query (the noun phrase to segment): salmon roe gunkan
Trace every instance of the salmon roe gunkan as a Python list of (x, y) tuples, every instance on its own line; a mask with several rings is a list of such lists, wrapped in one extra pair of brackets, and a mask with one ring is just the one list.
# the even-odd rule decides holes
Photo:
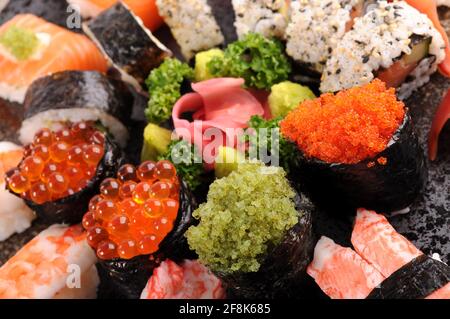
[(148, 255), (157, 251), (161, 242), (173, 228), (179, 210), (179, 191), (180, 187), (175, 167), (171, 162), (164, 160), (157, 162), (147, 161), (136, 167), (129, 164), (124, 165), (118, 170), (117, 177), (105, 179), (100, 186), (100, 194), (92, 198), (89, 204), (89, 211), (83, 216), (83, 226), (87, 231), (87, 240), (90, 246), (96, 251), (99, 258), (105, 260), (116, 258), (129, 259), (139, 255)]
[(87, 122), (82, 122), (66, 126), (57, 132), (46, 128), (42, 129), (36, 134), (32, 143), (26, 147), (25, 157), (11, 176), (7, 179), (9, 188), (14, 192), (37, 204), (41, 204), (63, 198), (74, 194), (82, 190), (91, 178), (104, 154), (104, 146), (105, 138), (102, 132), (95, 129), (93, 123)]
[(373, 82), (361, 87), (357, 87), (334, 94), (327, 93), (316, 99), (303, 102), (300, 106), (287, 115), (280, 125), (282, 135), (288, 139), (296, 143), (301, 150), (307, 157), (319, 159), (328, 163), (335, 163), (354, 164), (373, 157), (385, 150), (392, 137), (403, 121), (405, 116), (405, 105), (396, 99), (395, 88), (387, 89), (385, 83), (375, 78)]

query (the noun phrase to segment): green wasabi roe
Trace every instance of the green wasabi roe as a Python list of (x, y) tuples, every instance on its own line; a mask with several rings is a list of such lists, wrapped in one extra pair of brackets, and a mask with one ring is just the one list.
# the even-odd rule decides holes
[(29, 30), (15, 26), (11, 26), (9, 29), (0, 36), (0, 44), (8, 50), (17, 60), (22, 61), (26, 60), (32, 56), (36, 51), (39, 46), (39, 40), (35, 33)]
[(222, 58), (224, 57), (224, 53), (222, 50), (218, 49), (212, 49), (210, 50), (201, 52), (196, 54), (195, 59), (195, 80), (198, 82), (211, 79), (213, 78), (213, 76), (209, 71), (207, 64), (215, 57)]
[(199, 225), (190, 227), (186, 235), (190, 248), (196, 251), (199, 256), (200, 261), (215, 271), (227, 274), (238, 272), (254, 272), (258, 271), (267, 253), (268, 248), (281, 242), (287, 231), (298, 222), (299, 216), (293, 201), (295, 194), (288, 181), (282, 168), (276, 167), (267, 167), (258, 162), (239, 164), (238, 169), (226, 177), (216, 180), (210, 187), (206, 203), (202, 204), (193, 214), (194, 218), (200, 220)]
[(168, 145), (167, 150), (164, 154), (158, 157), (158, 160), (168, 160), (172, 162), (176, 168), (178, 174), (184, 180), (191, 190), (195, 190), (201, 183), (200, 177), (204, 172), (202, 158), (198, 150), (194, 145), (182, 140), (174, 140)]
[(317, 98), (314, 94), (308, 87), (288, 81), (284, 81), (271, 87), (271, 93), (268, 100), (271, 113), (273, 117), (283, 117), (287, 115), (290, 111), (297, 107), (301, 103), (306, 100)]
[(229, 45), (224, 52), (224, 57), (214, 57), (207, 65), (211, 75), (215, 77), (240, 77), (245, 79), (246, 86), (259, 89), (269, 89), (275, 84), (286, 80), (291, 72), (291, 66), (284, 52), (283, 44), (275, 39), (267, 39), (259, 34), (249, 33), (243, 39)]
[(167, 120), (171, 117), (172, 110), (175, 103), (181, 96), (181, 86), (184, 80), (186, 79), (190, 80), (194, 78), (194, 72), (187, 64), (175, 59), (170, 58), (165, 60), (157, 69), (153, 69), (146, 81), (146, 84), (149, 90), (150, 98), (145, 113), (148, 120), (153, 123), (159, 124)]
[(172, 132), (169, 130), (158, 126), (154, 124), (150, 123), (146, 127), (144, 131), (144, 141), (142, 150), (141, 155), (141, 162), (148, 160), (155, 161), (159, 158), (158, 157), (166, 153), (171, 142)]

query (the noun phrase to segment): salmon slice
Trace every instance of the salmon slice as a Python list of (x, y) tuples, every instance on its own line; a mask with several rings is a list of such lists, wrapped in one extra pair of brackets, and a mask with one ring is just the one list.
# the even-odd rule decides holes
[(0, 186), (3, 182), (5, 177), (6, 172), (15, 167), (19, 164), (22, 159), (23, 155), (23, 149), (15, 144), (8, 142), (0, 142)]
[(0, 27), (0, 34), (6, 32), (10, 27), (14, 26), (32, 31), (37, 34), (45, 34), (49, 41), (39, 48), (38, 58), (33, 58), (23, 61), (16, 61), (0, 54), (0, 68), (1, 72), (0, 85), (0, 95), (13, 101), (22, 102), (27, 88), (33, 81), (40, 77), (67, 70), (94, 70), (102, 72), (106, 72), (107, 68), (107, 64), (106, 60), (100, 51), (91, 40), (89, 40), (86, 36), (74, 33), (44, 20), (31, 14), (20, 14)]
[(357, 213), (355, 224), (352, 234), (351, 241), (357, 253), (375, 267), (381, 273), (387, 278), (393, 273), (423, 253), (404, 237), (395, 231), (395, 230), (384, 216), (364, 209), (359, 209)]
[[(158, 12), (155, 0), (123, 0), (122, 2), (129, 7), (131, 11), (143, 21), (144, 25), (152, 31), (154, 31), (162, 25), (163, 21)], [(111, 7), (119, 1), (116, 0), (69, 0), (70, 4), (78, 6), (82, 15), (86, 17), (94, 17), (98, 16), (101, 12)]]
[(450, 299), (450, 283), (448, 283), (448, 284), (436, 291), (429, 296), (424, 299)]
[(325, 293), (332, 299), (362, 299), (367, 297), (373, 289), (379, 285), (385, 278), (383, 275), (350, 248), (346, 248), (336, 244), (330, 239), (326, 237), (322, 237), (316, 245), (314, 253), (314, 259), (307, 269), (307, 273), (314, 278), (316, 282)]

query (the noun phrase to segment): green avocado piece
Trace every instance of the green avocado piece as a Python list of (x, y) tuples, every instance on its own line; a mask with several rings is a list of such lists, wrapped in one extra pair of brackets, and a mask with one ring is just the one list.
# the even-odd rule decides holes
[(237, 170), (239, 163), (242, 163), (245, 159), (244, 154), (233, 148), (229, 147), (220, 146), (218, 149), (218, 153), (215, 160), (215, 175), (218, 179), (229, 175), (233, 171)]
[(0, 36), (0, 44), (18, 60), (21, 61), (27, 60), (29, 58), (34, 54), (39, 46), (39, 40), (34, 32), (26, 29), (15, 26), (12, 26)]
[(282, 117), (286, 116), (289, 112), (295, 108), (301, 103), (306, 100), (317, 98), (314, 94), (308, 87), (295, 83), (289, 81), (285, 81), (278, 84), (272, 86), (270, 95), (268, 100), (271, 113), (274, 118), (278, 117)]
[(157, 161), (159, 156), (166, 153), (172, 137), (172, 132), (169, 130), (158, 126), (154, 124), (148, 124), (144, 131), (144, 141), (143, 148), (141, 154), (141, 160), (144, 161), (148, 160)]
[(419, 62), (426, 57), (429, 53), (429, 49), (431, 42), (431, 38), (424, 38), (424, 39), (417, 43), (417, 44), (413, 45), (412, 50), (410, 54), (403, 57), (404, 65), (414, 64)]
[(221, 58), (224, 56), (224, 52), (222, 50), (218, 49), (212, 49), (210, 50), (201, 52), (196, 54), (195, 59), (195, 80), (198, 82), (206, 80), (211, 79), (214, 77), (209, 71), (207, 65), (214, 57), (218, 57)]

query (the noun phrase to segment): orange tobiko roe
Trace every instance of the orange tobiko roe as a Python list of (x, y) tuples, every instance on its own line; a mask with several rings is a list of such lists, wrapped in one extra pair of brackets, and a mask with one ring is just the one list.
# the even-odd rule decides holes
[(386, 149), (388, 143), (403, 121), (405, 114), (405, 104), (398, 101), (393, 88), (387, 89), (385, 83), (375, 78), (373, 82), (361, 87), (357, 87), (334, 94), (327, 93), (316, 99), (303, 102), (299, 107), (294, 110), (281, 122), (280, 127), (283, 136), (296, 143), (306, 156), (319, 159), (328, 163), (335, 163), (354, 164), (373, 157)]
[(148, 255), (157, 251), (160, 244), (172, 229), (178, 214), (179, 204), (179, 183), (175, 167), (171, 162), (163, 160), (157, 163), (146, 161), (137, 168), (129, 164), (124, 165), (118, 170), (117, 179), (111, 178), (105, 179), (100, 186), (100, 194), (95, 196), (89, 203), (89, 210), (84, 216), (82, 224), (87, 231), (87, 242), (96, 251), (99, 259), (108, 260), (116, 258), (129, 259), (139, 255)]

